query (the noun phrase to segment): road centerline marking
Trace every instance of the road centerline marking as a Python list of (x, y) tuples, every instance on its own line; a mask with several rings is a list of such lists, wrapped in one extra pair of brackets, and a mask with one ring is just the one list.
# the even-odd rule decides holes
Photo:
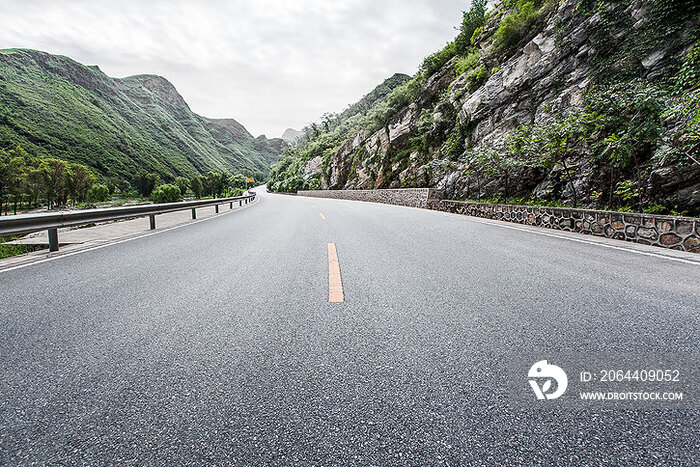
[(344, 295), (337, 251), (335, 243), (328, 243), (328, 255), (329, 277), (329, 302), (333, 303), (344, 302)]
[(320, 211), (319, 215), (322, 220), (326, 220), (326, 219), (325, 215), (321, 212)]

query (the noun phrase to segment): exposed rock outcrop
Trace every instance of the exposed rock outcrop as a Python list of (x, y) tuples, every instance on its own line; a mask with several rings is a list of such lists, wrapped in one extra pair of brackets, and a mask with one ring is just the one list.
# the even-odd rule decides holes
[[(482, 148), (499, 152), (505, 150), (510, 132), (525, 125), (542, 124), (555, 118), (564, 118), (582, 111), (593, 82), (606, 82), (594, 66), (610, 54), (609, 48), (627, 48), (634, 30), (644, 27), (650, 19), (648, 2), (639, 0), (626, 6), (610, 5), (618, 21), (612, 24), (598, 13), (583, 12), (579, 0), (565, 0), (554, 7), (543, 7), (543, 18), (512, 53), (495, 52), (494, 32), (507, 11), (498, 4), (483, 29), (474, 34), (475, 45), (480, 52), (479, 66), (486, 79), (476, 85), (470, 72), (455, 76), (455, 57), (422, 84), (415, 100), (398, 113), (382, 128), (371, 134), (360, 133), (344, 142), (329, 158), (315, 157), (305, 162), (300, 172), (306, 180), (320, 176), (320, 187), (326, 189), (361, 189), (429, 186), (441, 189), (452, 199), (500, 196), (506, 195), (547, 200), (600, 208), (605, 207), (619, 180), (633, 180), (637, 192), (644, 193), (649, 204), (655, 203), (694, 214), (700, 213), (700, 165), (671, 164), (655, 157), (660, 148), (635, 155), (635, 168), (622, 168), (616, 172), (594, 162), (597, 155), (590, 148), (569, 154), (556, 164), (537, 166), (515, 166), (505, 171), (486, 175), (474, 173), (467, 152)], [(692, 46), (698, 25), (698, 11), (678, 20), (680, 25), (671, 38), (660, 42), (640, 58), (629, 58), (632, 65), (614, 62), (606, 64), (611, 74), (624, 66), (634, 66), (635, 79), (650, 83), (675, 71), (680, 59)], [(442, 140), (418, 147), (414, 140), (426, 132), (421, 121), (427, 119), (435, 127), (456, 119), (460, 134), (444, 132)], [(605, 30), (607, 42), (600, 42), (600, 30)]]

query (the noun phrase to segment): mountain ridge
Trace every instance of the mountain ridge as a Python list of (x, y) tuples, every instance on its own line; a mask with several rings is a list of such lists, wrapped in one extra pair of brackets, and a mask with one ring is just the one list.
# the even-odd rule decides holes
[(85, 66), (69, 57), (28, 49), (3, 49), (0, 55), (0, 147), (20, 145), (30, 152), (88, 165), (104, 176), (116, 176), (128, 179), (141, 168), (157, 173), (167, 180), (181, 175), (189, 177), (211, 171), (243, 172), (263, 179), (283, 147), (280, 140), (256, 139), (235, 119), (212, 119), (194, 113), (172, 83), (164, 77), (151, 74), (141, 74), (120, 78), (109, 77), (96, 66)]
[(284, 132), (280, 138), (290, 144), (292, 144), (298, 140), (303, 134), (303, 132), (292, 128), (287, 128)]

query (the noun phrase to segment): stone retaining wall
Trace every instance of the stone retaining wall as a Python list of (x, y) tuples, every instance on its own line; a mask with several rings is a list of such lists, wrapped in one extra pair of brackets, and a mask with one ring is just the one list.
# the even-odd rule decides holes
[(692, 218), (590, 210), (583, 209), (509, 205), (442, 200), (437, 202), (431, 202), (429, 207), (441, 211), (541, 227), (623, 240), (696, 253), (700, 253), (700, 218)]
[(389, 189), (367, 190), (323, 190), (301, 191), (297, 192), (297, 196), (353, 200), (372, 202), (387, 204), (427, 208), (439, 201), (442, 196), (442, 191), (428, 188), (408, 188), (406, 189)]
[(406, 189), (352, 190), (330, 190), (298, 191), (298, 196), (355, 200), (424, 208), (478, 217), (616, 239), (695, 253), (700, 253), (700, 218), (694, 218), (568, 208), (510, 205), (441, 200), (442, 191), (428, 188), (412, 188)]

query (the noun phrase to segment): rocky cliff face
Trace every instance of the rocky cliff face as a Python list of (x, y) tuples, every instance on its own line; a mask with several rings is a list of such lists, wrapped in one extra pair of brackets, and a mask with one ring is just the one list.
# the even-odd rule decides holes
[(191, 176), (209, 171), (241, 171), (261, 179), (285, 148), (281, 140), (269, 140), (265, 137), (255, 138), (239, 123), (232, 119), (210, 119), (194, 114), (172, 83), (161, 76), (139, 75), (120, 79), (110, 78), (95, 67), (87, 67), (68, 58), (30, 50), (2, 50), (0, 54), (0, 147), (20, 145), (31, 153), (56, 157), (91, 166), (104, 175), (129, 179), (140, 167), (158, 173), (167, 180), (180, 175)]
[[(347, 140), (328, 157), (320, 154), (305, 162), (299, 172), (309, 181), (320, 175), (320, 188), (343, 189), (430, 187), (444, 189), (447, 197), (455, 199), (467, 198), (514, 197), (580, 206), (673, 209), (692, 214), (700, 213), (700, 163), (693, 156), (699, 148), (690, 146), (688, 158), (676, 151), (679, 138), (697, 138), (697, 126), (677, 129), (685, 123), (674, 117), (669, 103), (682, 95), (697, 103), (697, 82), (678, 84), (683, 67), (695, 68), (693, 42), (698, 40), (698, 9), (677, 1), (666, 7), (655, 1), (614, 2), (597, 6), (575, 0), (555, 2), (497, 4), (484, 25), (473, 33), (470, 56), (479, 58), (466, 68), (460, 66), (471, 58), (455, 56), (423, 80), (414, 98), (382, 127), (370, 134), (361, 131)], [(529, 26), (504, 47), (509, 33), (507, 22)], [(660, 25), (669, 23), (658, 15), (673, 15), (673, 27), (658, 32)], [(637, 136), (648, 127), (639, 114), (655, 125), (648, 137)]]

